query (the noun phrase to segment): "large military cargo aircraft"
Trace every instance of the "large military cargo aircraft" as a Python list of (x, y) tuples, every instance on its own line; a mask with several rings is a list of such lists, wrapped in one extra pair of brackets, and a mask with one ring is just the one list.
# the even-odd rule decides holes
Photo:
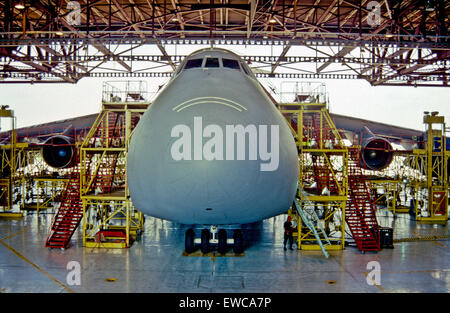
[[(175, 71), (173, 77), (159, 94), (142, 117), (133, 132), (128, 153), (127, 170), (128, 185), (133, 205), (144, 214), (184, 224), (212, 225), (215, 233), (221, 225), (237, 225), (255, 222), (286, 212), (294, 200), (298, 183), (298, 159), (296, 145), (288, 124), (278, 110), (277, 105), (258, 81), (247, 64), (236, 54), (223, 49), (207, 48), (193, 53), (184, 59)], [(351, 141), (357, 136), (362, 149), (361, 156), (361, 166), (373, 170), (381, 170), (389, 165), (396, 150), (393, 146), (408, 150), (423, 137), (424, 132), (331, 113), (332, 119), (343, 136)], [(75, 151), (74, 144), (95, 121), (96, 114), (76, 118), (17, 129), (17, 139), (41, 148), (43, 158), (48, 165), (55, 168), (73, 167)], [(209, 229), (203, 228), (200, 239), (195, 239), (194, 229), (190, 227), (186, 234), (186, 251), (192, 251), (196, 242), (201, 242), (203, 252), (209, 249), (211, 235)], [(243, 250), (242, 232), (238, 229), (234, 231), (233, 238), (228, 239), (226, 229), (219, 229), (217, 242), (220, 250), (229, 243), (233, 243), (237, 253)], [(8, 133), (2, 133), (3, 142), (8, 142)]]

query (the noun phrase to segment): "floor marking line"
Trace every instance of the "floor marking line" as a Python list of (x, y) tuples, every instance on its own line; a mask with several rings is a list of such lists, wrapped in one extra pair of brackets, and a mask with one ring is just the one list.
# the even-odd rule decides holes
[(28, 259), (19, 252), (7, 244), (0, 240), (0, 244), (1, 244), (7, 248), (17, 256), (29, 264), (47, 277), (58, 285), (65, 289), (65, 290), (70, 293), (74, 293), (76, 292), (57, 279), (50, 274), (45, 271), (40, 267)]
[(23, 233), (27, 230), (24, 229), (20, 231), (19, 231), (8, 236), (0, 239), (0, 241), (9, 239), (21, 233)]
[(447, 246), (437, 241), (433, 241), (432, 243), (440, 246), (449, 250), (450, 250), (450, 248)]
[(372, 284), (375, 285), (381, 292), (386, 293), (386, 290), (380, 285), (375, 282), (372, 278), (367, 275), (370, 273), (366, 272), (362, 272), (362, 273), (365, 277), (367, 282), (367, 278), (374, 283)]
[[(383, 271), (383, 273), (396, 274), (409, 274), (426, 273), (431, 273), (439, 271), (440, 272), (450, 272), (450, 269), (436, 269), (432, 270), (399, 270)], [(368, 272), (362, 272), (365, 274)]]

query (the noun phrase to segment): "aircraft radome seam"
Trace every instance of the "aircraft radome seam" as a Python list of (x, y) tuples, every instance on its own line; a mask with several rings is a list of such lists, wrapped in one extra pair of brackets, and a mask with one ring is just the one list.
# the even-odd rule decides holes
[[(218, 97), (198, 97), (186, 101), (176, 106), (171, 110), (178, 112), (179, 112), (185, 109), (186, 108), (193, 106), (197, 104), (208, 103), (213, 103), (222, 104), (237, 110), (237, 111), (242, 112), (242, 110), (246, 110), (248, 109), (244, 106), (236, 102), (229, 99)], [(204, 101), (199, 101), (202, 100)]]

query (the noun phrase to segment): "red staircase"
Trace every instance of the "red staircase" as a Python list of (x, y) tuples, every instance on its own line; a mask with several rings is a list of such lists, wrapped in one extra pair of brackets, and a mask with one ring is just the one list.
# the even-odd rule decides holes
[[(85, 181), (86, 183), (90, 182), (89, 190), (98, 194), (107, 194), (113, 192), (114, 190), (113, 182), (116, 174), (117, 164), (120, 152), (119, 150), (116, 151), (110, 150), (102, 154), (100, 159), (96, 160), (101, 164), (92, 163), (92, 168), (86, 165)], [(100, 117), (100, 118), (91, 139), (90, 147), (100, 148), (118, 148), (124, 146), (125, 136), (125, 116), (116, 112), (107, 112)], [(88, 158), (94, 156), (91, 153)], [(132, 117), (132, 121), (137, 119)], [(85, 188), (88, 186), (82, 186)]]
[[(116, 151), (116, 153), (103, 156), (103, 157), (100, 161), (101, 163), (96, 173), (95, 174), (93, 182), (91, 188), (98, 194), (108, 194), (114, 191), (114, 182), (119, 154)], [(121, 186), (116, 186), (116, 189)]]
[[(55, 216), (49, 233), (47, 237), (45, 246), (49, 248), (66, 248), (69, 246), (71, 238), (79, 224), (83, 215), (83, 210), (82, 201), (80, 198), (80, 178), (79, 165), (78, 165), (73, 168), (72, 174), (71, 172), (68, 183), (62, 197), (62, 200), (58, 211)], [(77, 165), (79, 163), (77, 159)]]
[(375, 215), (376, 209), (375, 202), (366, 182), (360, 166), (360, 156), (359, 149), (353, 148), (349, 148), (348, 169), (348, 177), (349, 195), (345, 215), (345, 219), (357, 246), (360, 251), (380, 251), (380, 245), (379, 226)]
[[(322, 147), (324, 147), (326, 141), (331, 139), (333, 136), (333, 140), (334, 138), (333, 134), (329, 125), (321, 113), (313, 113), (312, 119), (312, 123), (314, 131), (314, 137), (319, 147), (319, 143), (322, 142)], [(322, 134), (322, 139), (321, 136), (321, 132)]]
[[(107, 129), (108, 130), (107, 134), (106, 139), (109, 140), (108, 145), (109, 147), (122, 146), (122, 143), (119, 141), (123, 141), (125, 136), (125, 127), (124, 129), (125, 124), (124, 115), (120, 115), (115, 112), (108, 112), (107, 115), (108, 124)], [(104, 121), (104, 125), (106, 126), (106, 121)]]
[(320, 194), (324, 190), (325, 186), (330, 192), (330, 194), (338, 194), (338, 187), (330, 169), (330, 166), (325, 158), (326, 158), (326, 154), (318, 155), (313, 154), (312, 156), (314, 176), (317, 184), (317, 188)]
[[(311, 137), (315, 139), (316, 144), (315, 149), (332, 149), (332, 145), (336, 139), (329, 124), (322, 113), (316, 112), (308, 116), (307, 121), (307, 125), (310, 125)], [(327, 156), (324, 152), (323, 154), (312, 154), (313, 167), (315, 179), (319, 192), (323, 191), (325, 187), (329, 190), (331, 194), (338, 194), (338, 187), (334, 178), (331, 172), (330, 165), (326, 160)]]

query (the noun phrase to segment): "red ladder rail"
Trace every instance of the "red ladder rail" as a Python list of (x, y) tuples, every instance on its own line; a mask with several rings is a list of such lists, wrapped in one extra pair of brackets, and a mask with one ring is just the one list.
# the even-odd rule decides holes
[(349, 148), (348, 173), (349, 193), (345, 215), (345, 219), (357, 246), (360, 251), (379, 251), (380, 247), (379, 226), (376, 217), (376, 208), (374, 200), (366, 182), (365, 178), (359, 165), (359, 150), (354, 148)]
[(80, 197), (80, 177), (79, 166), (78, 164), (70, 175), (68, 183), (64, 192), (60, 206), (53, 220), (51, 228), (46, 240), (45, 246), (49, 248), (67, 248), (73, 235), (83, 216), (83, 210), (82, 201)]

